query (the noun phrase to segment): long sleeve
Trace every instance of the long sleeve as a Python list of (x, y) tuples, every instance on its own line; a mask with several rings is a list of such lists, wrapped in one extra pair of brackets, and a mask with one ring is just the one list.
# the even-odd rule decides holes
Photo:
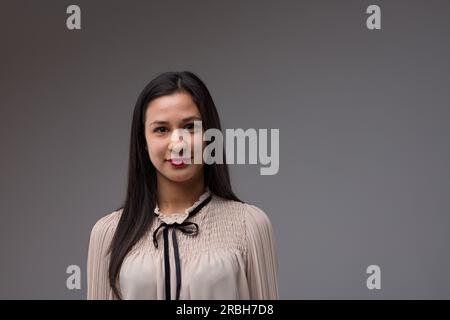
[(98, 220), (92, 229), (90, 236), (87, 263), (87, 300), (114, 300), (114, 296), (108, 278), (109, 258), (108, 249), (114, 235), (118, 220), (118, 212), (114, 212), (107, 215)]
[(250, 299), (255, 300), (273, 300), (278, 299), (278, 283), (277, 279), (278, 273), (278, 262), (275, 250), (275, 243), (272, 225), (267, 215), (260, 209), (254, 205), (246, 204), (246, 210), (247, 258), (247, 265), (246, 270), (250, 293)]

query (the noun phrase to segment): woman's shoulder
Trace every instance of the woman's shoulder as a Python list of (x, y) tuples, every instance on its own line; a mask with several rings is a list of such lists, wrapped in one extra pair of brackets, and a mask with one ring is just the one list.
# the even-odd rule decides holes
[(259, 207), (253, 204), (245, 203), (243, 205), (243, 209), (247, 228), (250, 229), (268, 232), (268, 231), (272, 229), (272, 224), (268, 214), (263, 210)]
[(246, 225), (250, 226), (271, 227), (271, 222), (269, 217), (263, 209), (254, 204), (232, 200), (226, 199), (216, 196), (217, 201), (220, 205), (241, 216), (246, 221)]
[(268, 214), (262, 209), (258, 206), (254, 204), (250, 203), (240, 203), (241, 213), (243, 217), (245, 234), (245, 242), (248, 250), (253, 251), (258, 249), (256, 248), (263, 248), (267, 249), (271, 244), (273, 236), (273, 226), (270, 219)]
[(114, 233), (120, 219), (123, 209), (118, 210), (114, 211), (105, 215), (98, 220), (96, 222), (93, 227), (91, 231), (91, 238), (98, 238), (111, 237)]

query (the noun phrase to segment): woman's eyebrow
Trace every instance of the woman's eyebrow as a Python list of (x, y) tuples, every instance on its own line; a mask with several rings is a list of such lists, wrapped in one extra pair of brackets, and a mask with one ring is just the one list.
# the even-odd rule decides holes
[[(198, 116), (192, 116), (185, 118), (181, 120), (181, 123), (187, 122), (193, 120), (197, 120), (202, 121), (202, 119)], [(170, 122), (159, 120), (157, 120), (152, 122), (148, 125), (161, 124), (167, 124)]]

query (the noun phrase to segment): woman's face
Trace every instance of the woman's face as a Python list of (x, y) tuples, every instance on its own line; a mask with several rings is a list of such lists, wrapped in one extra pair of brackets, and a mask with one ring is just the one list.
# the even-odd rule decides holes
[[(203, 160), (200, 155), (201, 163), (197, 164), (194, 163), (194, 151), (199, 150), (203, 151), (205, 144), (202, 138), (203, 132), (198, 126), (194, 128), (194, 121), (201, 121), (202, 119), (199, 111), (190, 94), (183, 92), (176, 92), (176, 93), (156, 98), (149, 103), (145, 115), (145, 136), (150, 159), (156, 169), (158, 179), (167, 179), (173, 182), (181, 182), (194, 181), (202, 176), (203, 172)], [(176, 164), (189, 158), (191, 163), (178, 166)], [(190, 144), (190, 154), (186, 153), (183, 147), (187, 147)]]

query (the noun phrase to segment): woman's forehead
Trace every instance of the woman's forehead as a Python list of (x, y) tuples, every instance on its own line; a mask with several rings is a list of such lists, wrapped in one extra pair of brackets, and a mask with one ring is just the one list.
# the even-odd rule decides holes
[(150, 102), (146, 111), (146, 121), (169, 121), (167, 122), (177, 121), (193, 116), (200, 116), (199, 110), (189, 94), (183, 93), (177, 93), (175, 94), (159, 97)]

